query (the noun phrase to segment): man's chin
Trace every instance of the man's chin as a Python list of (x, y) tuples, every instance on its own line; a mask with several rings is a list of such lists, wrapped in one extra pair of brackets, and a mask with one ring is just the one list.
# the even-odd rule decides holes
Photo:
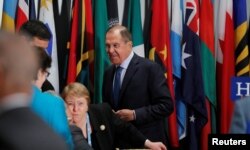
[(121, 63), (115, 59), (111, 59), (111, 63), (115, 65), (119, 65)]

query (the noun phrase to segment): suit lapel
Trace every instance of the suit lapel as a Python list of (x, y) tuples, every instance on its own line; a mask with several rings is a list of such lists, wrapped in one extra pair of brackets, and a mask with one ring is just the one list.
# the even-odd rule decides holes
[(135, 53), (133, 57), (131, 60), (131, 62), (130, 62), (126, 72), (123, 80), (121, 89), (119, 99), (119, 103), (121, 103), (121, 98), (123, 95), (128, 84), (132, 78), (134, 74), (135, 74), (138, 69), (138, 65), (139, 61), (138, 62), (139, 55), (138, 57)]
[(107, 73), (107, 77), (105, 82), (107, 83), (107, 86), (104, 87), (108, 88), (106, 90), (107, 93), (108, 91), (108, 99), (106, 100), (110, 101), (111, 105), (114, 106), (113, 93), (113, 80), (115, 72), (115, 65), (113, 65), (109, 71)]
[(90, 121), (91, 123), (92, 129), (95, 133), (98, 145), (99, 145), (100, 149), (105, 149), (106, 147), (106, 145), (105, 147), (106, 143), (110, 143), (106, 140), (109, 140), (104, 136), (106, 135), (102, 133), (104, 132), (100, 129), (103, 124), (100, 123), (100, 120), (102, 120), (102, 116), (94, 113), (91, 109), (91, 107), (88, 112), (90, 117)]

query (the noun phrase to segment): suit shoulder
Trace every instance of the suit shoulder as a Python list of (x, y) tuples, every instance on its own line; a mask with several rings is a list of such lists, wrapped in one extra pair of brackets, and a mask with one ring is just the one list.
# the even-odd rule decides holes
[(106, 114), (112, 112), (112, 110), (109, 104), (105, 103), (100, 103), (102, 104), (91, 104), (90, 107), (91, 111), (96, 113), (99, 114)]
[(148, 59), (149, 58), (145, 58), (138, 56), (137, 58), (140, 63), (145, 66), (149, 67), (153, 67), (158, 66), (159, 68), (159, 65), (153, 61)]
[[(33, 98), (32, 103), (31, 105), (34, 110), (37, 111), (48, 110), (46, 111), (51, 110), (52, 110), (56, 108), (63, 108), (65, 107), (62, 98), (46, 93), (42, 93), (38, 95)], [(40, 107), (43, 106), (45, 107)]]
[[(20, 148), (15, 148), (18, 149), (66, 149), (67, 147), (64, 142), (58, 135), (54, 133), (51, 128), (47, 126), (44, 121), (43, 121), (28, 108), (18, 108), (7, 112), (3, 118), (1, 117), (4, 120), (0, 120), (1, 132), (1, 136), (3, 135), (6, 140), (10, 140), (7, 142)], [(37, 132), (38, 130), (40, 134), (33, 134)], [(42, 143), (41, 145), (41, 141), (45, 141)], [(15, 127), (18, 126), (18, 128)]]
[(44, 93), (44, 95), (47, 99), (51, 101), (51, 103), (62, 104), (64, 103), (63, 99), (60, 97), (56, 95), (53, 95), (49, 93)]
[(111, 108), (108, 103), (101, 103), (99, 104), (91, 104), (90, 107), (91, 109), (95, 109), (102, 110), (111, 109)]

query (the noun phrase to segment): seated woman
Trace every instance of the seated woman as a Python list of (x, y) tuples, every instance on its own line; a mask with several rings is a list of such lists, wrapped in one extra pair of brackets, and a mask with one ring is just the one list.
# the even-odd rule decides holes
[[(144, 147), (149, 148), (155, 150), (166, 150), (166, 147), (160, 142), (152, 142), (144, 137), (132, 124), (123, 121), (116, 116), (113, 112), (109, 105), (104, 103), (102, 104), (90, 104), (90, 98), (89, 93), (86, 87), (79, 83), (71, 83), (65, 87), (63, 91), (62, 96), (66, 103), (67, 108), (67, 112), (69, 119), (70, 124), (75, 125), (80, 128), (84, 138), (93, 149), (108, 150), (114, 149), (120, 145), (116, 145), (115, 140), (120, 137), (127, 137), (127, 140), (136, 148), (140, 148)], [(78, 147), (79, 141), (75, 143), (75, 147)]]

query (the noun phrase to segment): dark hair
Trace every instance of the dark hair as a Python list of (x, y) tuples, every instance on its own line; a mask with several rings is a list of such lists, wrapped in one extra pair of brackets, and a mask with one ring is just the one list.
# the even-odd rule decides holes
[(51, 36), (52, 36), (49, 30), (46, 25), (42, 22), (37, 20), (30, 20), (26, 22), (20, 27), (19, 33), (29, 36), (32, 38), (35, 37), (37, 37), (41, 39), (50, 40)]
[(46, 50), (40, 47), (35, 47), (35, 49), (38, 59), (39, 64), (37, 65), (39, 65), (39, 69), (42, 69), (42, 71), (46, 71), (46, 69), (51, 67), (51, 63), (52, 61), (51, 57), (47, 54)]
[(107, 29), (106, 34), (109, 32), (113, 31), (118, 29), (120, 32), (121, 37), (127, 42), (130, 41), (132, 41), (132, 37), (130, 32), (125, 26), (117, 25), (118, 24), (114, 25)]

